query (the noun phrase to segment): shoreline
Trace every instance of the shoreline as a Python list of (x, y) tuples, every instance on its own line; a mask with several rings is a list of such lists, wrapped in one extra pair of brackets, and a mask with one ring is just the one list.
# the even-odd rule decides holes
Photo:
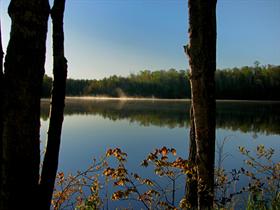
[[(192, 100), (190, 99), (173, 99), (155, 98), (135, 97), (123, 97), (119, 98), (113, 97), (104, 97), (86, 96), (66, 96), (65, 99), (65, 101), (70, 100), (95, 100), (106, 101), (104, 100), (113, 101), (154, 101), (178, 102), (189, 102)], [(226, 99), (217, 99), (216, 102), (234, 102), (238, 103), (238, 102), (257, 103), (280, 103), (280, 101), (262, 100), (244, 100)], [(50, 98), (41, 98), (41, 101), (50, 101)]]

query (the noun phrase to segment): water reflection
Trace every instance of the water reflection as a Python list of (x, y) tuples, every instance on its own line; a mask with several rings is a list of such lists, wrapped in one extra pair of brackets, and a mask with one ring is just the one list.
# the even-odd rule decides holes
[[(66, 99), (65, 116), (70, 115), (97, 115), (114, 121), (123, 119), (138, 123), (143, 126), (148, 126), (152, 125), (171, 128), (178, 127), (187, 127), (189, 124), (189, 116), (188, 112), (190, 104), (190, 101), (163, 101), (143, 100), (139, 101), (127, 100), (93, 100), (71, 99)], [(238, 130), (244, 132), (251, 132), (269, 134), (280, 134), (280, 102), (241, 102), (225, 101), (223, 102), (217, 102), (217, 115), (216, 113), (217, 128), (221, 128), (234, 131)], [(41, 117), (44, 121), (48, 119), (49, 105), (49, 101), (45, 100), (42, 100), (41, 105)]]
[[(139, 165), (146, 156), (150, 152), (157, 148), (164, 146), (177, 148), (177, 155), (187, 159), (189, 129), (185, 129), (189, 126), (189, 117), (188, 112), (190, 103), (186, 101), (143, 101), (97, 100), (68, 100), (66, 101), (65, 114), (65, 120), (63, 125), (62, 140), (60, 155), (59, 171), (75, 173), (78, 170), (82, 170), (88, 167), (91, 163), (92, 157), (98, 158), (104, 155), (107, 148), (120, 148), (128, 154), (129, 158), (127, 164), (129, 171), (134, 172), (138, 172), (144, 177), (149, 177), (154, 179), (154, 175), (152, 171), (139, 169)], [(265, 144), (268, 148), (271, 147), (279, 152), (280, 117), (280, 103), (264, 102), (217, 102), (217, 143), (216, 160), (217, 166), (221, 166), (225, 168), (226, 172), (244, 167), (244, 157), (239, 153), (238, 146), (244, 146), (252, 152), (258, 144)], [(41, 139), (45, 139), (48, 123), (49, 102), (43, 99), (42, 104), (42, 120)], [(111, 202), (110, 207), (114, 209), (120, 206), (128, 206), (123, 203), (117, 203)], [(240, 180), (234, 189), (243, 187), (247, 182), (247, 180)], [(252, 133), (259, 136), (258, 138), (252, 140)], [(136, 204), (133, 204), (134, 209), (141, 209)], [(275, 157), (275, 160), (279, 160), (278, 152)], [(166, 184), (165, 180), (161, 178), (161, 183)], [(178, 186), (185, 186), (179, 182)], [(183, 190), (177, 192), (183, 194)]]

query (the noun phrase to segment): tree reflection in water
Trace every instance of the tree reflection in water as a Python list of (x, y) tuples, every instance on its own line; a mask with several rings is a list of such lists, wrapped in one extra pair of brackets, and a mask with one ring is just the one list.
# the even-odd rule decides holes
[[(114, 121), (125, 119), (131, 122), (136, 122), (143, 126), (156, 126), (173, 128), (176, 127), (189, 127), (189, 113), (188, 113), (190, 102), (182, 100), (171, 101), (167, 100), (120, 100), (116, 99), (107, 100), (95, 99), (97, 100), (75, 99), (66, 99), (65, 115), (98, 115)], [(216, 117), (217, 128), (222, 128), (235, 131), (250, 132), (269, 134), (280, 134), (280, 102), (242, 101), (218, 101)], [(48, 120), (48, 114), (49, 100), (42, 100), (41, 105), (41, 119)]]

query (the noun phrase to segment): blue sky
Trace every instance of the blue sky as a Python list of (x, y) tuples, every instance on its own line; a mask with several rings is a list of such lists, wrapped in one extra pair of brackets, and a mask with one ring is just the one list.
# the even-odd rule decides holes
[[(70, 78), (101, 78), (115, 74), (124, 76), (145, 69), (153, 70), (174, 68), (179, 69), (188, 69), (188, 61), (183, 51), (183, 47), (188, 41), (188, 15), (187, 0), (67, 0), (65, 15), (65, 51), (68, 61)], [(218, 36), (217, 41), (217, 68), (224, 68), (237, 66), (252, 65), (256, 59), (263, 64), (280, 64), (280, 0), (218, 0), (217, 11)], [(9, 38), (10, 20), (6, 13), (9, 0), (1, 0), (1, 13), (3, 44), (5, 49)], [(52, 72), (51, 44), (51, 28), (49, 34), (46, 67), (46, 73), (51, 76)]]

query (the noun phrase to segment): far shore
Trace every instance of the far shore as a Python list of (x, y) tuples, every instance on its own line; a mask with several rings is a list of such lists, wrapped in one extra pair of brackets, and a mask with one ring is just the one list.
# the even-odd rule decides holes
[[(192, 100), (190, 99), (171, 99), (157, 98), (133, 97), (118, 97), (120, 98), (114, 97), (104, 97), (86, 96), (66, 96), (66, 101), (69, 100), (109, 100), (113, 100), (120, 101), (118, 100), (129, 101), (164, 101), (183, 102), (189, 102)], [(240, 102), (259, 103), (280, 103), (280, 101), (275, 101), (257, 100), (246, 100), (220, 99), (215, 100), (218, 102)], [(44, 101), (48, 101), (51, 99), (49, 98), (43, 98), (40, 100)]]

